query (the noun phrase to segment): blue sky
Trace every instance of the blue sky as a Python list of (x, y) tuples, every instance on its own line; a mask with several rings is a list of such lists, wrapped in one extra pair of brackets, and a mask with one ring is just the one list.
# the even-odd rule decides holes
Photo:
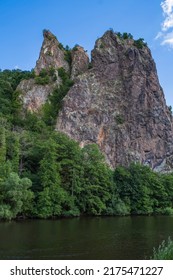
[(173, 0), (64, 0), (0, 0), (0, 36), (1, 40), (0, 47), (0, 69), (13, 69), (18, 67), (23, 70), (28, 70), (33, 69), (38, 58), (40, 49), (42, 42), (42, 30), (45, 28), (53, 32), (63, 44), (72, 47), (76, 44), (80, 44), (90, 53), (94, 46), (95, 41), (98, 37), (102, 36), (105, 31), (112, 28), (116, 31), (131, 33), (135, 39), (142, 37), (148, 44), (150, 48), (157, 67), (160, 82), (164, 90), (166, 98), (167, 104), (173, 106)]

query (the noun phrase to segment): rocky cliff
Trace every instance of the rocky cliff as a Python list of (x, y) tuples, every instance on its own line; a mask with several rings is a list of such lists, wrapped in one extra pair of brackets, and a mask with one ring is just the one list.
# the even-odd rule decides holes
[(131, 38), (124, 39), (120, 37), (112, 31), (107, 31), (102, 38), (97, 40), (91, 57), (92, 68), (80, 76), (65, 98), (63, 108), (58, 118), (56, 129), (65, 133), (79, 142), (81, 146), (90, 143), (97, 143), (104, 154), (108, 163), (112, 167), (119, 165), (127, 165), (132, 161), (137, 161), (150, 166), (155, 170), (162, 171), (169, 171), (173, 166), (173, 129), (172, 116), (166, 105), (162, 88), (159, 83), (155, 64), (152, 58), (150, 50), (145, 44), (139, 45)]
[[(78, 46), (71, 53), (71, 60), (70, 65), (65, 59), (65, 51), (60, 48), (59, 43), (53, 34), (46, 31), (42, 48), (35, 69), (36, 74), (40, 73), (41, 69), (48, 69), (52, 67), (56, 69), (63, 67), (75, 82), (64, 99), (63, 103), (63, 107), (57, 119), (56, 130), (63, 132), (80, 143), (81, 147), (90, 143), (97, 143), (101, 150), (104, 154), (109, 165), (113, 168), (118, 165), (128, 165), (131, 161), (140, 162), (149, 166), (153, 169), (159, 171), (168, 171), (173, 169), (173, 128), (172, 115), (167, 106), (164, 97), (163, 91), (159, 83), (155, 64), (151, 55), (149, 48), (144, 44), (142, 40), (134, 41), (131, 36), (124, 38), (112, 31), (108, 31), (100, 38), (96, 41), (95, 46), (91, 54), (91, 62), (89, 67), (89, 60), (87, 55), (83, 48)], [(27, 108), (33, 107), (32, 99), (37, 97), (36, 107), (32, 110), (36, 110), (44, 103), (51, 91), (54, 84), (38, 88), (32, 84), (29, 91), (27, 88), (28, 81), (18, 86), (24, 92), (23, 97), (27, 104)], [(58, 80), (57, 84), (62, 82)]]

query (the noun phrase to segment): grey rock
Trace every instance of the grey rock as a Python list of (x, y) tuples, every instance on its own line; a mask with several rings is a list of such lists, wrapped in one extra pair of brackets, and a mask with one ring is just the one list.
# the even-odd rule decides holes
[(62, 67), (68, 72), (70, 69), (68, 62), (65, 59), (65, 54), (64, 50), (60, 48), (60, 44), (56, 37), (49, 31), (48, 30), (44, 30), (43, 32), (44, 40), (41, 49), (40, 53), (39, 58), (36, 63), (35, 69), (34, 69), (36, 74), (39, 75), (39, 74), (42, 69), (46, 69), (49, 70), (52, 66), (52, 68), (57, 69)]
[(146, 45), (141, 49), (135, 48), (133, 39), (123, 40), (119, 39), (117, 35), (111, 31), (108, 31), (100, 38), (96, 42), (92, 55), (91, 62), (93, 68), (78, 76), (76, 82), (65, 97), (62, 110), (57, 120), (56, 129), (67, 134), (70, 137), (78, 141), (81, 147), (89, 143), (97, 143), (106, 158), (107, 163), (113, 168), (119, 165), (128, 165), (132, 161), (148, 164), (155, 170), (164, 171), (172, 168), (173, 164), (173, 160), (170, 155), (173, 151), (172, 143), (173, 137), (173, 127), (172, 116), (169, 111), (165, 101), (164, 95), (158, 79), (155, 63), (149, 49)]
[(72, 50), (72, 57), (71, 74), (71, 79), (74, 80), (78, 75), (84, 73), (87, 69), (88, 71), (89, 59), (89, 58), (86, 52), (87, 51), (84, 51), (83, 47), (77, 46)]

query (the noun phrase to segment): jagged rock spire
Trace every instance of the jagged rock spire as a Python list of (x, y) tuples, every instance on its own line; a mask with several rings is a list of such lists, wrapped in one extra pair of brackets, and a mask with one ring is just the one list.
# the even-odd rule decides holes
[(36, 63), (35, 69), (34, 69), (36, 74), (38, 75), (42, 69), (50, 69), (51, 67), (55, 69), (62, 67), (68, 72), (70, 67), (69, 66), (68, 62), (65, 59), (65, 54), (64, 50), (61, 46), (61, 45), (55, 36), (48, 30), (43, 30), (43, 34), (44, 40), (41, 49), (40, 53), (39, 58)]

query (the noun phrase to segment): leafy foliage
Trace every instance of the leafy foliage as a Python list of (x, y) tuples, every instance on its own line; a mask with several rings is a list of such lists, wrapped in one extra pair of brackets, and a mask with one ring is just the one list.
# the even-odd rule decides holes
[(142, 48), (147, 46), (147, 44), (145, 43), (143, 38), (139, 38), (138, 40), (134, 40), (134, 47), (135, 45), (138, 49), (142, 49)]
[(62, 105), (62, 101), (63, 99), (66, 95), (70, 88), (73, 84), (73, 81), (70, 80), (68, 75), (65, 71), (64, 68), (59, 68), (58, 70), (58, 74), (59, 76), (62, 80), (62, 84), (54, 89), (52, 93), (49, 97), (48, 100), (43, 107), (43, 119), (47, 125), (54, 125), (56, 119), (60, 109), (61, 109)]
[(117, 35), (119, 39), (124, 40), (130, 39), (133, 40), (133, 45), (139, 49), (143, 49), (142, 48), (147, 46), (147, 43), (143, 41), (145, 40), (142, 38), (140, 38), (136, 40), (134, 40), (132, 35), (131, 33), (123, 32), (125, 33), (116, 32), (116, 36)]
[(156, 248), (153, 249), (153, 255), (151, 259), (156, 260), (172, 260), (173, 258), (173, 242), (170, 238), (170, 236), (167, 241), (164, 240), (159, 246), (156, 250)]
[(133, 39), (133, 37), (131, 33), (123, 32), (125, 33), (116, 32), (116, 35), (121, 39), (125, 39), (123, 40), (129, 39)]
[(21, 106), (21, 102), (18, 97), (18, 91), (16, 91), (17, 86), (20, 82), (21, 80), (26, 79), (33, 78), (35, 74), (34, 75), (34, 71), (29, 72), (29, 71), (14, 70), (10, 71), (11, 70), (7, 70), (1, 71), (0, 69), (0, 117), (6, 116), (5, 117), (6, 119), (10, 121), (15, 118), (16, 115), (18, 110)]
[(124, 117), (122, 115), (118, 114), (117, 116), (116, 114), (115, 120), (116, 118), (116, 123), (119, 124), (123, 124), (124, 122)]

